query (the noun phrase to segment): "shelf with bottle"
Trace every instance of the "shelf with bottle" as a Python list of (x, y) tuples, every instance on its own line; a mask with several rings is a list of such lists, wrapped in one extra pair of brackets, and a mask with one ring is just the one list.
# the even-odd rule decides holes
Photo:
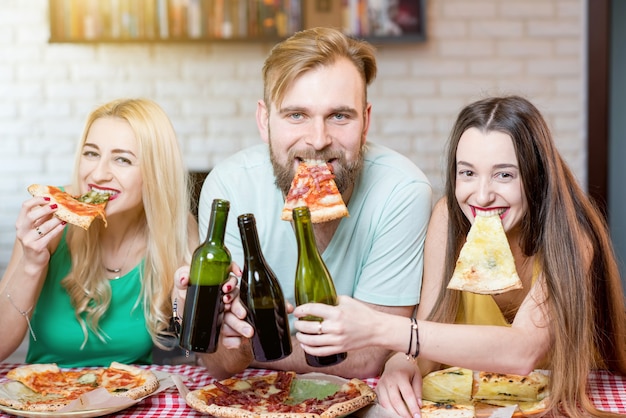
[(346, 33), (356, 37), (385, 42), (423, 41), (424, 37), (424, 0), (300, 0), (49, 0), (50, 43), (97, 43), (178, 42), (277, 41), (305, 28), (319, 26), (329, 26), (341, 28)]

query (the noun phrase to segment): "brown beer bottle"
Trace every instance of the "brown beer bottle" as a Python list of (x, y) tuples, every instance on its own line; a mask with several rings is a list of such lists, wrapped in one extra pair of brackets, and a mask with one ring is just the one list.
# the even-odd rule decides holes
[[(297, 207), (292, 211), (298, 248), (298, 258), (295, 279), (295, 301), (297, 305), (311, 302), (322, 303), (333, 305), (337, 305), (337, 295), (332, 278), (317, 248), (312, 224), (308, 207)], [(313, 356), (305, 353), (307, 364), (314, 367), (321, 367), (335, 365), (346, 359), (348, 353), (344, 352), (328, 356)], [(309, 316), (301, 318), (302, 320), (321, 321), (320, 317)]]
[(181, 328), (180, 347), (188, 351), (211, 353), (216, 352), (223, 318), (224, 306), (221, 287), (228, 278), (231, 259), (231, 254), (224, 244), (225, 231), (230, 204), (227, 200), (215, 199), (212, 204), (212, 209), (206, 239), (194, 252), (190, 268), (189, 284), (186, 297)]
[(267, 263), (263, 255), (259, 241), (254, 214), (243, 214), (238, 217), (238, 222), (244, 254), (244, 261), (243, 272), (240, 285), (240, 298), (247, 311), (246, 320), (253, 327), (255, 331), (251, 341), (254, 357), (258, 361), (266, 362), (278, 360), (286, 357), (291, 354), (292, 349), (288, 318), (283, 293), (275, 274)]

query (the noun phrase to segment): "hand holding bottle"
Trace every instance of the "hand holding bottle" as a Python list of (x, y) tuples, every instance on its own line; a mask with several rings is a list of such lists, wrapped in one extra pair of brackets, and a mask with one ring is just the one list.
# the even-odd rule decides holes
[[(375, 341), (376, 336), (386, 335), (384, 331), (387, 323), (387, 314), (381, 312), (371, 308), (364, 303), (347, 296), (338, 296), (338, 302), (336, 306), (320, 303), (308, 303), (297, 306), (293, 313), (297, 319), (294, 324), (297, 331), (296, 336), (305, 352), (315, 356), (327, 356), (335, 354), (364, 348), (376, 345), (384, 346), (384, 341)], [(321, 318), (322, 322), (303, 320), (309, 317)]]
[[(242, 274), (240, 267), (233, 261), (230, 267), (230, 277), (222, 287), (224, 307), (224, 321), (222, 327), (223, 343), (226, 348), (238, 348), (241, 344), (241, 338), (244, 333), (252, 332), (252, 330), (240, 330), (248, 323), (244, 321), (245, 315), (245, 310), (241, 304), (238, 297), (239, 292), (238, 279)], [(176, 299), (179, 308), (178, 315), (182, 317), (182, 311), (179, 307), (184, 306), (186, 296), (186, 292), (189, 284), (189, 273), (190, 265), (185, 265), (176, 270), (174, 280), (174, 298)], [(236, 313), (231, 313), (233, 306)]]

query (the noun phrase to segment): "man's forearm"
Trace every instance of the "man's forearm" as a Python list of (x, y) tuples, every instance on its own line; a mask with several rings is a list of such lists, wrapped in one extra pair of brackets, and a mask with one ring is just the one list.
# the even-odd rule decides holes
[(249, 341), (245, 340), (239, 348), (235, 349), (226, 349), (221, 342), (218, 345), (218, 350), (213, 354), (196, 353), (198, 363), (206, 368), (211, 376), (218, 380), (226, 379), (246, 369), (253, 360), (253, 358)]

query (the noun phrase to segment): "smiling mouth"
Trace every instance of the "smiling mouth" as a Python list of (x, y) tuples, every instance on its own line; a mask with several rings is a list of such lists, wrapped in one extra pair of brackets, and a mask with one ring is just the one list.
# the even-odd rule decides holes
[(112, 199), (119, 194), (119, 192), (111, 190), (112, 189), (100, 189), (94, 186), (90, 187), (90, 191), (96, 193), (100, 195), (108, 195), (110, 200)]
[(485, 210), (483, 209), (479, 209), (475, 207), (472, 207), (473, 212), (475, 217), (478, 216), (488, 217), (491, 216), (499, 216), (506, 212), (506, 209), (502, 208)]

